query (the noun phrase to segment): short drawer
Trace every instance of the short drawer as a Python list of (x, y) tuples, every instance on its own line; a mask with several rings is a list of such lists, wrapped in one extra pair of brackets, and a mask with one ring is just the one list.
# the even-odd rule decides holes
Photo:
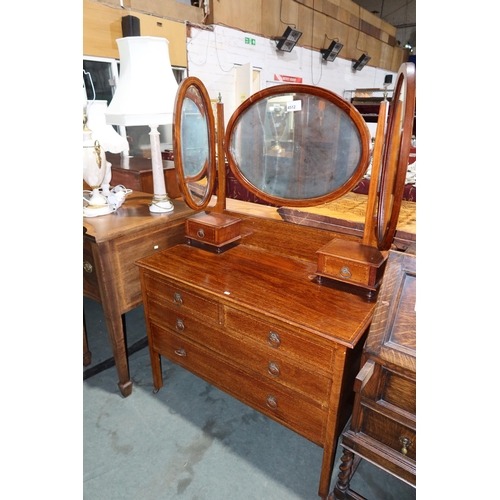
[(264, 414), (276, 420), (304, 437), (321, 446), (324, 441), (324, 432), (327, 416), (327, 410), (318, 405), (283, 387), (255, 375), (244, 367), (230, 363), (228, 359), (216, 353), (197, 344), (182, 336), (152, 324), (151, 329), (154, 350), (161, 355), (182, 366), (203, 379)]
[(170, 282), (157, 279), (148, 274), (145, 275), (146, 289), (149, 297), (154, 301), (162, 303), (166, 306), (185, 313), (192, 313), (209, 319), (218, 324), (219, 318), (219, 307), (218, 303), (187, 291)]
[(211, 213), (199, 213), (187, 219), (185, 223), (186, 229), (186, 236), (193, 239), (210, 245), (221, 246), (241, 238), (241, 219), (231, 216), (227, 214)]
[(215, 351), (270, 380), (276, 383), (300, 392), (307, 397), (326, 407), (329, 403), (331, 379), (322, 375), (306, 369), (299, 363), (295, 363), (285, 356), (273, 349), (262, 347), (251, 340), (246, 340), (241, 337), (211, 326), (181, 312), (163, 307), (150, 298), (149, 303), (150, 319), (161, 326), (187, 337), (210, 349)]
[(296, 334), (284, 327), (269, 324), (254, 317), (245, 314), (230, 308), (224, 308), (224, 323), (226, 327), (242, 335), (247, 336), (257, 341), (259, 345), (265, 347), (270, 354), (274, 352), (292, 356), (298, 359), (303, 364), (316, 366), (330, 372), (333, 365), (333, 349), (326, 346), (309, 340)]
[[(390, 418), (367, 407), (362, 406), (362, 410), (361, 427), (359, 431), (368, 436), (398, 452), (410, 459), (416, 460), (416, 431)], [(406, 454), (402, 451), (405, 447), (407, 451)]]

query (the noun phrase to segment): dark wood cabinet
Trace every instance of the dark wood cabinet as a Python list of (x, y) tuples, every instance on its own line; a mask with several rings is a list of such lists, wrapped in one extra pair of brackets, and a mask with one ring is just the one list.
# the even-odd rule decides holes
[(341, 445), (344, 451), (337, 482), (329, 500), (362, 499), (360, 495), (350, 489), (349, 482), (361, 459), (367, 460), (411, 485), (416, 487), (416, 253), (413, 245), (405, 253), (391, 251), (369, 334), (363, 352), (363, 364), (354, 384), (355, 400), (352, 417), (342, 435)]
[[(115, 186), (121, 184), (131, 190), (154, 194), (153, 186), (152, 165), (150, 158), (136, 157), (132, 157), (125, 159), (119, 154), (106, 153), (106, 158), (112, 164), (111, 168), (112, 172), (111, 186)], [(177, 182), (173, 161), (169, 160), (163, 160), (164, 164), (164, 176), (167, 193), (171, 199), (180, 198), (181, 194)]]

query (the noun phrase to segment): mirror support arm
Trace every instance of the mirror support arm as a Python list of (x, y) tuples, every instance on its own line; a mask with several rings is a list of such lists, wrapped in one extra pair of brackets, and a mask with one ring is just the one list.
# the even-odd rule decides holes
[(214, 210), (219, 213), (223, 213), (226, 208), (226, 168), (225, 164), (224, 141), (225, 130), (224, 127), (224, 106), (220, 99), (220, 94), (219, 97), (219, 101), (216, 105), (217, 117), (217, 159), (218, 157), (217, 167), (218, 171), (217, 202)]

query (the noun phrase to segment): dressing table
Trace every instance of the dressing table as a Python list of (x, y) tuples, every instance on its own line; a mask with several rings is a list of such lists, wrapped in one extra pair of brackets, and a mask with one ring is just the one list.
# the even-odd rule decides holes
[[(222, 104), (217, 104), (217, 133), (208, 95), (201, 81), (191, 76), (180, 84), (174, 112), (174, 157), (180, 189), (187, 204), (199, 213), (186, 223), (185, 242), (137, 261), (139, 267), (155, 393), (163, 386), (161, 356), (168, 359), (323, 448), (318, 494), (323, 500), (328, 493), (338, 438), (351, 413), (354, 398), (353, 385), (359, 369), (363, 346), (375, 307), (373, 290), (350, 283), (347, 278), (326, 278), (318, 273), (318, 252), (336, 238), (360, 247), (373, 245), (373, 240), (393, 239), (392, 218), (398, 215), (394, 194), (399, 182), (391, 183), (391, 205), (380, 215), (374, 217), (375, 204), (369, 216), (376, 219), (363, 243), (357, 235), (337, 234), (325, 229), (233, 212), (226, 208), (224, 169), (225, 155), (237, 180), (262, 199), (285, 206), (302, 207), (324, 203), (343, 196), (355, 186), (368, 167), (370, 135), (361, 115), (348, 103), (330, 91), (306, 85), (283, 85), (256, 92), (234, 112), (224, 133)], [(207, 210), (214, 188), (218, 188), (216, 206)], [(375, 246), (369, 247), (385, 259), (386, 249)], [(215, 187), (215, 165), (218, 158), (218, 183)], [(381, 177), (389, 175), (382, 167)], [(404, 142), (399, 132), (398, 143)]]

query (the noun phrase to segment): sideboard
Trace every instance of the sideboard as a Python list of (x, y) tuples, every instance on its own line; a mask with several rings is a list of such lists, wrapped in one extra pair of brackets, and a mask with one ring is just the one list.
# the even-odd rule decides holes
[(363, 500), (362, 496), (350, 488), (350, 481), (361, 459), (368, 461), (412, 486), (416, 487), (416, 260), (415, 244), (405, 252), (391, 251), (369, 334), (365, 344), (362, 360), (362, 368), (356, 378), (354, 388), (356, 395), (352, 417), (342, 435), (341, 444), (343, 451), (338, 479), (329, 500)]
[(102, 304), (108, 333), (119, 379), (118, 384), (121, 394), (125, 397), (131, 394), (132, 388), (128, 366), (127, 350), (122, 319), (122, 315), (141, 304), (142, 300), (138, 269), (134, 264), (136, 259), (167, 248), (184, 240), (184, 219), (194, 213), (182, 200), (173, 200), (175, 209), (172, 213), (151, 215), (149, 208), (152, 195), (141, 192), (134, 191), (117, 211), (110, 215), (92, 218), (83, 218), (83, 294)]

